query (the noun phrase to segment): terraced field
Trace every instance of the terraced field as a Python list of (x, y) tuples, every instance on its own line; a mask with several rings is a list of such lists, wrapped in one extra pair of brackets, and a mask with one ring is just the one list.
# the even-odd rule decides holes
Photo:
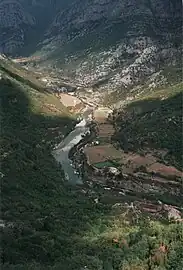
[(96, 146), (86, 147), (85, 152), (86, 155), (88, 160), (88, 163), (92, 165), (93, 164), (109, 161), (107, 160), (113, 160), (118, 159), (120, 158), (122, 153), (113, 147), (113, 146), (109, 144), (107, 145)]

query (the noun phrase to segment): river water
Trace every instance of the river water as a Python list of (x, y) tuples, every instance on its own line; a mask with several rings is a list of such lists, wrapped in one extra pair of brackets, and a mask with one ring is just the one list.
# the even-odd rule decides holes
[(86, 126), (88, 122), (84, 119), (78, 123), (75, 127), (75, 129), (71, 132), (69, 134), (61, 143), (56, 146), (52, 153), (57, 162), (61, 164), (65, 174), (66, 178), (70, 184), (81, 184), (83, 183), (81, 177), (75, 173), (76, 170), (72, 167), (71, 162), (69, 158), (69, 151), (82, 140), (82, 136), (90, 129)]

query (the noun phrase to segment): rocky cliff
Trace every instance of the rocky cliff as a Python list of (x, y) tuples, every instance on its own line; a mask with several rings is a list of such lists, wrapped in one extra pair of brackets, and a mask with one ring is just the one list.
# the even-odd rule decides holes
[(108, 96), (115, 91), (120, 91), (125, 98), (133, 92), (138, 95), (144, 84), (151, 89), (169, 83), (170, 78), (169, 73), (175, 72), (174, 80), (180, 77), (180, 70), (179, 61), (181, 53), (181, 1), (159, 0), (154, 1), (148, 0), (135, 1), (103, 0), (91, 1), (77, 1), (67, 9), (57, 14), (47, 33), (47, 40), (44, 44), (44, 53), (49, 51), (49, 58), (51, 62), (64, 69), (65, 73), (70, 76), (85, 87), (91, 88), (98, 97), (98, 92), (108, 92)]
[(128, 98), (133, 98), (140, 94), (144, 89), (152, 89), (181, 79), (181, 47), (182, 3), (178, 0), (142, 0), (138, 1), (130, 0), (125, 0), (121, 1), (117, 0), (90, 0), (85, 1), (81, 0), (70, 0), (65, 4), (56, 0), (54, 1), (30, 1), (12, 1), (5, 0), (0, 4), (1, 10), (1, 18), (0, 22), (1, 32), (1, 44), (0, 48), (5, 52), (14, 52), (17, 47), (22, 47), (24, 52), (28, 53), (27, 45), (31, 48), (31, 52), (37, 52), (38, 55), (44, 55), (43, 66), (57, 67), (58, 69), (62, 69), (64, 74), (70, 77), (85, 88), (89, 88), (98, 97), (98, 93), (105, 93), (105, 95), (100, 95), (105, 102), (116, 102), (116, 96), (124, 99)]
[(31, 27), (35, 24), (35, 18), (29, 13), (25, 10), (21, 3), (22, 2), (16, 1), (11, 0), (9, 1), (1, 1), (0, 4), (0, 50), (4, 52), (12, 53), (19, 47), (23, 46), (24, 43), (25, 33), (24, 29)]
[(40, 40), (42, 40), (44, 36), (44, 33), (51, 23), (54, 17), (59, 10), (67, 6), (67, 3), (64, 3), (57, 0), (30, 0), (32, 1), (24, 0), (2, 0), (0, 3), (0, 52), (11, 54), (15, 54), (22, 55), (22, 49), (24, 54), (28, 55), (35, 50), (36, 46)]

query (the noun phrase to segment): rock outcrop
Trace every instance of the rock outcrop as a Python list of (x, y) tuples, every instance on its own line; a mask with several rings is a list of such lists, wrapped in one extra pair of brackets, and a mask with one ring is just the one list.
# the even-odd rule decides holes
[(122, 90), (125, 99), (129, 94), (132, 95), (140, 92), (137, 86), (147, 83), (147, 86), (151, 89), (168, 83), (169, 75), (163, 71), (165, 67), (169, 66), (170, 70), (179, 64), (181, 52), (180, 48), (181, 44), (181, 1), (176, 2), (163, 0), (149, 1), (142, 0), (137, 2), (133, 0), (128, 1), (110, 0), (105, 0), (101, 1), (95, 0), (91, 1), (77, 1), (67, 9), (57, 14), (47, 33), (47, 40), (44, 45), (45, 52), (51, 51), (55, 51), (55, 48), (59, 48), (57, 52), (54, 52), (54, 63), (58, 61), (58, 65), (61, 65), (65, 71), (77, 81), (85, 87), (89, 87), (96, 91), (100, 93), (104, 91), (110, 94), (117, 90)]
[(35, 18), (31, 14), (26, 11), (20, 1), (14, 0), (5, 0), (0, 2), (0, 51), (6, 53), (14, 53), (18, 48), (23, 46), (24, 45), (25, 37), (25, 29), (27, 29), (32, 26), (35, 25)]
[(116, 98), (113, 93), (117, 91), (121, 93), (120, 99), (133, 98), (141, 92), (143, 87), (147, 89), (153, 89), (162, 85), (168, 84), (171, 79), (170, 73), (176, 68), (174, 80), (181, 79), (180, 63), (181, 55), (181, 46), (182, 8), (181, 1), (165, 0), (142, 0), (138, 1), (132, 0), (126, 0), (122, 1), (116, 0), (71, 0), (64, 3), (57, 0), (35, 1), (5, 0), (0, 3), (0, 41), (0, 50), (7, 53), (15, 53), (21, 46), (28, 54), (27, 44), (33, 53), (39, 48), (38, 55), (44, 55), (43, 65), (54, 67), (62, 68), (64, 75), (71, 77), (73, 81), (85, 88), (91, 89), (96, 99), (100, 97), (100, 100), (108, 102), (114, 99), (116, 103)]
[(12, 55), (17, 54), (22, 56), (22, 49), (24, 50), (24, 54), (27, 55), (31, 52), (34, 52), (37, 45), (40, 41), (44, 39), (44, 33), (51, 23), (58, 9), (62, 8), (68, 4), (58, 0), (2, 0), (0, 3), (0, 52)]

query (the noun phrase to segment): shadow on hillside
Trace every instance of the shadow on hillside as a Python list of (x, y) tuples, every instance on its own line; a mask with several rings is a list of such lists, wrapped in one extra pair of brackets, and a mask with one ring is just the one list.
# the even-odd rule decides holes
[[(90, 200), (83, 196), (78, 194), (74, 188), (64, 184), (63, 179), (63, 173), (50, 154), (51, 145), (46, 145), (45, 139), (48, 129), (60, 126), (62, 131), (64, 124), (70, 122), (72, 127), (71, 119), (64, 117), (46, 117), (33, 113), (28, 99), (22, 90), (10, 82), (1, 80), (0, 84), (1, 106), (1, 158), (2, 162), (1, 171), (4, 175), (2, 179), (2, 205), (1, 230), (3, 230), (2, 245), (2, 261), (4, 270), (26, 269), (35, 270), (49, 270), (53, 269), (74, 270), (80, 270), (85, 265), (89, 265), (92, 270), (100, 269), (109, 270), (113, 270), (111, 259), (113, 259), (114, 270), (118, 270), (122, 262), (128, 260), (137, 260), (142, 257), (142, 262), (146, 260), (149, 246), (148, 239), (144, 243), (144, 231), (134, 234), (129, 238), (130, 248), (117, 248), (112, 243), (111, 237), (113, 237), (106, 217), (109, 213), (111, 207), (93, 204)], [(174, 241), (178, 241), (179, 234), (175, 234)], [(157, 236), (159, 232), (159, 227), (157, 230)], [(118, 233), (118, 226), (115, 228)], [(6, 221), (6, 226), (2, 225)], [(151, 230), (148, 234), (152, 235)], [(107, 265), (102, 266), (103, 262)], [(145, 229), (147, 232), (148, 225)], [(181, 244), (177, 248), (178, 251)], [(5, 265), (7, 263), (12, 266)]]
[(11, 67), (7, 67), (7, 68), (1, 65), (0, 67), (1, 69), (2, 70), (10, 76), (18, 81), (43, 93), (50, 93), (40, 82), (38, 79), (35, 79), (35, 74), (31, 75), (30, 71), (28, 72), (22, 68), (23, 69), (16, 69)]
[(63, 183), (63, 173), (59, 165), (57, 165), (50, 152), (52, 145), (47, 145), (45, 139), (49, 128), (54, 128), (60, 126), (64, 131), (64, 125), (70, 123), (70, 129), (73, 125), (72, 120), (66, 117), (46, 117), (32, 113), (31, 106), (28, 99), (22, 91), (10, 81), (1, 80), (0, 85), (1, 107), (1, 159), (2, 163), (1, 169), (4, 176), (2, 179), (2, 215), (1, 219), (10, 225), (4, 228), (2, 243), (3, 252), (2, 257), (2, 263), (19, 264), (33, 261), (45, 264), (51, 264), (57, 261), (68, 264), (71, 263), (71, 258), (78, 252), (77, 246), (81, 237), (105, 210), (100, 209), (94, 205), (87, 199), (82, 196), (77, 199), (77, 194), (74, 189)]
[[(113, 22), (113, 24), (108, 27), (105, 27), (106, 20), (102, 18), (102, 19), (96, 22), (92, 22), (92, 25), (90, 25), (90, 31), (84, 35), (80, 36), (80, 29), (73, 29), (73, 32), (75, 32), (75, 38), (68, 42), (68, 40), (64, 42), (62, 46), (49, 53), (48, 60), (52, 61), (58, 59), (58, 65), (62, 65), (66, 62), (64, 58), (69, 57), (73, 55), (77, 56), (77, 60), (81, 60), (85, 58), (86, 54), (95, 53), (99, 53), (103, 50), (105, 50), (110, 47), (116, 45), (122, 38), (125, 34), (128, 29), (128, 25), (124, 22), (118, 21)], [(73, 61), (71, 67), (72, 71), (78, 61)], [(89, 62), (93, 61), (93, 59), (89, 59)], [(129, 57), (128, 54), (123, 57)], [(110, 36), (109, 34), (110, 31)]]
[[(156, 99), (152, 99), (139, 101), (131, 103), (127, 107), (124, 111), (120, 113), (116, 112), (116, 121), (119, 128), (119, 131), (113, 136), (113, 140), (119, 142), (122, 148), (126, 149), (127, 151), (132, 150), (138, 152), (144, 149), (149, 147), (156, 150), (165, 149), (169, 150), (167, 157), (175, 166), (182, 167), (182, 155), (183, 151), (182, 136), (182, 92), (164, 100)], [(123, 140), (125, 136), (126, 140)]]

